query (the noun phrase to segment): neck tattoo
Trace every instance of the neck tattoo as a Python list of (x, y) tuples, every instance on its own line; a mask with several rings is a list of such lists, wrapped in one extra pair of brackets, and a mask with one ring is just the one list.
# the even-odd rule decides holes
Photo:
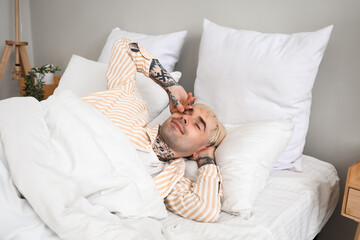
[(165, 142), (159, 133), (158, 134), (152, 146), (153, 149), (155, 153), (160, 161), (166, 161), (175, 157), (173, 156), (175, 155), (171, 149)]

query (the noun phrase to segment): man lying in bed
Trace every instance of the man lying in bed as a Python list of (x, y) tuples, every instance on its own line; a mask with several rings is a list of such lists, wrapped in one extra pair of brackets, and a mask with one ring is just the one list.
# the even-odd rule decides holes
[[(225, 130), (222, 124), (217, 120), (216, 116), (210, 108), (202, 104), (196, 104), (192, 105), (195, 99), (191, 93), (187, 94), (183, 87), (179, 85), (161, 65), (158, 60), (153, 58), (145, 49), (123, 37), (114, 43), (107, 76), (108, 84), (108, 91), (94, 94), (82, 98), (87, 102), (105, 114), (119, 127), (123, 130), (134, 144), (138, 150), (145, 151), (153, 150), (161, 161), (165, 161), (169, 163), (159, 175), (154, 178), (157, 187), (166, 205), (167, 209), (181, 216), (201, 222), (216, 222), (220, 212), (221, 178), (218, 169), (215, 164), (214, 153), (215, 149), (225, 136)], [(139, 71), (156, 82), (168, 93), (170, 101), (171, 117), (160, 126), (156, 126), (151, 128), (145, 127), (148, 119), (146, 106), (136, 94), (135, 72)], [(184, 157), (190, 157), (197, 162), (199, 168), (195, 183), (184, 177), (185, 167)]]

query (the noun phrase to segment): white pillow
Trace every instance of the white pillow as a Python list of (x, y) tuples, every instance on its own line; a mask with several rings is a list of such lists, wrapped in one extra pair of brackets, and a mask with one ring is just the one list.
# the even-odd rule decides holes
[[(265, 186), (273, 164), (284, 149), (289, 141), (294, 127), (294, 122), (291, 118), (286, 120), (249, 123), (241, 125), (225, 125), (226, 129), (226, 135), (223, 141), (217, 149), (215, 153), (215, 160), (220, 169), (223, 182), (223, 192), (222, 205), (221, 209), (226, 212), (246, 218), (250, 216), (253, 205), (258, 195)], [(193, 161), (187, 161), (185, 176), (192, 181), (196, 180), (197, 164)]]
[(321, 59), (325, 50), (332, 30), (332, 26), (313, 32), (298, 33), (289, 35), (283, 34), (266, 34), (253, 31), (238, 30), (217, 25), (205, 19), (199, 54), (199, 59), (194, 91), (198, 101), (209, 105), (217, 114), (222, 123), (237, 124), (258, 121), (268, 121), (290, 117), (295, 117), (295, 128), (293, 136), (286, 149), (274, 165), (275, 169), (284, 169), (301, 170), (301, 158), (308, 127), (312, 94), (311, 92)]
[(128, 32), (120, 29), (121, 28), (114, 28), (111, 32), (107, 39), (98, 61), (104, 63), (109, 63), (113, 44), (117, 39), (124, 37), (128, 38), (133, 41), (139, 42), (142, 47), (149, 51), (149, 52), (153, 57), (158, 59), (165, 69), (170, 72), (174, 71), (174, 67), (179, 58), (181, 50), (183, 46), (187, 32), (188, 31), (183, 31), (160, 35), (148, 35), (137, 33)]
[[(97, 92), (107, 90), (107, 71), (108, 65), (106, 64), (94, 61), (75, 55), (73, 55), (59, 83), (59, 86), (54, 90), (54, 95), (58, 95), (65, 90), (70, 90), (79, 97), (82, 97)], [(149, 121), (158, 116), (163, 109), (167, 106), (169, 102), (167, 94), (164, 90), (151, 79), (140, 73), (136, 75), (138, 91), (141, 97), (147, 105), (149, 116)], [(174, 80), (178, 82), (181, 76), (181, 72), (172, 72), (171, 74)]]
[(62, 76), (58, 86), (54, 91), (54, 95), (57, 95), (61, 92), (65, 90), (70, 90), (76, 95), (80, 97), (84, 96), (100, 91), (106, 90), (107, 86), (107, 82), (106, 78), (108, 66), (108, 64), (101, 63), (84, 58), (73, 54)]
[[(148, 108), (149, 122), (156, 118), (166, 107), (169, 103), (169, 99), (167, 94), (165, 90), (151, 79), (145, 76), (144, 74), (137, 72), (136, 75), (136, 81), (138, 92), (140, 93), (141, 97), (146, 104), (147, 108)], [(173, 72), (169, 74), (178, 82), (181, 76), (181, 72)]]
[(223, 193), (222, 210), (246, 218), (250, 216), (252, 207), (258, 195), (264, 187), (270, 174), (272, 166), (285, 148), (290, 140), (294, 127), (294, 123), (292, 119), (282, 120), (283, 121), (249, 123), (242, 125), (227, 126), (227, 135), (215, 152), (216, 162), (220, 169), (223, 182)]

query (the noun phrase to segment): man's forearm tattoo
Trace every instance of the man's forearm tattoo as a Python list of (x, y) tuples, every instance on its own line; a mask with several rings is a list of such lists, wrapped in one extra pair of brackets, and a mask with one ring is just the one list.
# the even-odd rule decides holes
[(159, 84), (165, 89), (167, 88), (178, 84), (172, 77), (163, 67), (158, 60), (159, 59), (153, 59), (150, 66), (149, 73), (150, 78), (154, 80), (155, 82)]
[(197, 162), (198, 164), (198, 166), (199, 168), (205, 165), (210, 164), (215, 164), (213, 158), (209, 157), (200, 157)]
[[(149, 74), (150, 78), (151, 78), (156, 82), (162, 86), (163, 88), (167, 88), (178, 84), (167, 71), (160, 63), (158, 59), (152, 59), (152, 61), (150, 65)], [(132, 52), (138, 52), (140, 51), (139, 47), (137, 43), (131, 42), (133, 43), (129, 43), (129, 47)]]
[[(149, 75), (153, 80), (159, 84), (164, 88), (167, 88), (178, 84), (167, 71), (160, 63), (158, 59), (152, 59), (149, 70)], [(138, 52), (140, 51), (139, 47), (137, 43), (129, 43), (129, 47), (132, 52)]]
[[(150, 78), (154, 80), (155, 82), (163, 87), (167, 93), (172, 104), (173, 103), (176, 107), (179, 103), (179, 102), (177, 98), (170, 92), (168, 88), (172, 86), (178, 85), (178, 84), (167, 71), (160, 63), (158, 59), (152, 59), (149, 70), (149, 74)], [(137, 43), (129, 43), (129, 47), (131, 51), (135, 52), (139, 52), (140, 51), (139, 47)]]
[(155, 153), (160, 161), (166, 161), (173, 158), (174, 156), (174, 154), (170, 148), (165, 142), (161, 136), (162, 135), (158, 134), (152, 146), (153, 149)]

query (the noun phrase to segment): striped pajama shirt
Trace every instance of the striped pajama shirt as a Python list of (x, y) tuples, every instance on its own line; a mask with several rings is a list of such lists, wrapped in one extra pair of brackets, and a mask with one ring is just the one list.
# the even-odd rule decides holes
[[(157, 137), (159, 125), (150, 128), (146, 126), (148, 119), (148, 115), (146, 106), (142, 100), (137, 96), (135, 73), (140, 72), (149, 78), (149, 69), (153, 58), (146, 50), (138, 46), (140, 51), (132, 51), (130, 48), (130, 39), (123, 38), (116, 41), (113, 46), (112, 53), (107, 74), (107, 90), (89, 95), (81, 98), (107, 116), (111, 120), (126, 134), (138, 150), (143, 151), (152, 151), (152, 144)], [(213, 164), (208, 164), (200, 167), (197, 173), (196, 181), (193, 183), (188, 179), (184, 177), (185, 167), (185, 160), (181, 158), (169, 161), (162, 172), (154, 178), (155, 183), (164, 201), (168, 210), (186, 218), (203, 222), (213, 222), (217, 221), (220, 211), (221, 179), (218, 168)]]

